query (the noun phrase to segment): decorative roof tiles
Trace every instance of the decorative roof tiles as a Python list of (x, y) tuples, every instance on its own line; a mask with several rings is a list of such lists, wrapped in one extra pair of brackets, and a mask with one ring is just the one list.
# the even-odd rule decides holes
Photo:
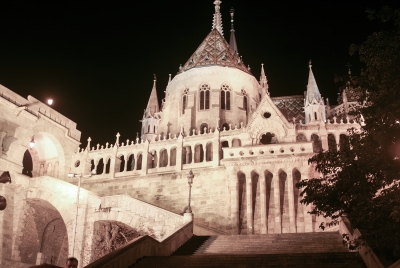
[(232, 48), (225, 39), (216, 28), (210, 32), (201, 44), (184, 65), (179, 71), (179, 73), (183, 72), (196, 67), (209, 66), (216, 65), (236, 68), (250, 74), (250, 72), (243, 62), (241, 58)]

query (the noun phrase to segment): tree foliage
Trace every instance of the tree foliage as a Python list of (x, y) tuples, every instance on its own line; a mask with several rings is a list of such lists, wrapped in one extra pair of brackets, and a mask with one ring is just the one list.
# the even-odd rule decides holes
[(363, 237), (371, 247), (380, 252), (390, 253), (390, 257), (394, 259), (400, 257), (400, 190), (399, 186), (400, 178), (400, 9), (395, 10), (385, 7), (378, 12), (368, 10), (369, 18), (374, 19), (380, 19), (384, 24), (385, 29), (370, 35), (364, 43), (350, 46), (350, 54), (358, 53), (360, 61), (365, 65), (359, 77), (354, 77), (352, 82), (356, 89), (360, 91), (359, 108), (351, 113), (362, 126), (357, 129), (348, 129), (348, 146), (342, 146), (338, 152), (324, 151), (309, 159), (309, 163), (314, 165), (321, 177), (302, 181), (296, 185), (302, 189), (303, 203), (308, 204), (312, 203), (314, 208), (310, 213), (329, 217), (334, 220), (346, 214), (354, 227), (362, 230)]

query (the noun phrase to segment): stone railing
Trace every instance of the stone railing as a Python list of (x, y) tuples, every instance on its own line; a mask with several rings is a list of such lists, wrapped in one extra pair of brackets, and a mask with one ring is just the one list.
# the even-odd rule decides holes
[[(366, 244), (359, 246), (355, 251), (358, 251), (364, 262), (367, 268), (384, 268), (384, 267), (378, 258), (370, 247)], [(345, 218), (344, 218), (340, 220), (339, 225), (339, 230), (340, 234), (345, 235), (349, 237), (350, 246), (355, 241), (361, 237), (361, 233), (360, 232), (357, 228), (353, 230), (350, 225), (349, 221)]]
[(101, 197), (101, 208), (98, 210), (104, 210), (108, 209), (110, 213), (102, 213), (102, 215), (107, 215), (107, 217), (102, 217), (98, 219), (105, 220), (121, 219), (125, 217), (132, 218), (138, 225), (138, 219), (145, 219), (146, 222), (152, 222), (149, 225), (153, 230), (156, 239), (160, 241), (175, 231), (183, 225), (183, 219), (181, 215), (166, 210), (136, 199), (126, 195), (114, 195), (112, 196)]
[(222, 148), (223, 152), (223, 159), (229, 159), (245, 157), (258, 157), (263, 156), (272, 157), (292, 155), (296, 154), (309, 153), (313, 153), (312, 143), (308, 142), (297, 142), (295, 143), (275, 144), (261, 145), (245, 147), (228, 147)]
[(139, 259), (145, 256), (169, 256), (190, 239), (193, 235), (193, 222), (191, 221), (176, 231), (171, 235), (160, 241), (160, 242), (148, 236), (143, 236), (136, 239), (121, 247), (84, 267), (86, 268), (124, 268), (129, 267), (135, 263)]

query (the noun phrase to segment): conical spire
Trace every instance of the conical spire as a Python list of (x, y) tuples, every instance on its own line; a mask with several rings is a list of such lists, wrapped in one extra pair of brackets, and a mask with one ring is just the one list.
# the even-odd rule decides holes
[(262, 62), (261, 67), (261, 73), (260, 80), (259, 82), (262, 89), (262, 95), (263, 97), (266, 92), (268, 95), (268, 82), (267, 78), (265, 74), (264, 68), (264, 64)]
[(213, 22), (212, 29), (217, 29), (223, 37), (222, 15), (221, 17), (220, 8), (220, 4), (223, 2), (219, 0), (215, 0), (214, 2), (215, 6), (215, 13), (213, 18)]
[(315, 101), (320, 102), (321, 100), (321, 95), (318, 89), (318, 87), (312, 71), (312, 67), (311, 60), (309, 62), (309, 75), (307, 89), (306, 100), (310, 103), (312, 102), (315, 97)]
[(231, 21), (231, 28), (230, 33), (231, 31), (230, 40), (230, 45), (234, 51), (234, 52), (238, 53), (238, 50), (235, 36), (234, 23), (234, 14), (235, 10), (232, 8), (230, 9)]
[(145, 118), (154, 116), (154, 113), (159, 112), (159, 106), (156, 88), (156, 84), (157, 80), (156, 81), (156, 77), (154, 74), (153, 86), (151, 94), (146, 108), (145, 114)]

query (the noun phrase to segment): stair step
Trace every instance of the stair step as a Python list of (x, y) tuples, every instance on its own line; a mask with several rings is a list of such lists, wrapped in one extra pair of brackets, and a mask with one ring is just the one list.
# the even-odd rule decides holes
[(345, 253), (305, 254), (297, 254), (253, 255), (216, 255), (212, 256), (208, 255), (180, 256), (156, 257), (145, 257), (134, 265), (134, 267), (239, 267), (243, 268), (250, 267), (322, 267), (326, 268), (335, 267), (352, 267), (356, 268), (361, 267), (365, 267), (358, 254), (350, 252)]

